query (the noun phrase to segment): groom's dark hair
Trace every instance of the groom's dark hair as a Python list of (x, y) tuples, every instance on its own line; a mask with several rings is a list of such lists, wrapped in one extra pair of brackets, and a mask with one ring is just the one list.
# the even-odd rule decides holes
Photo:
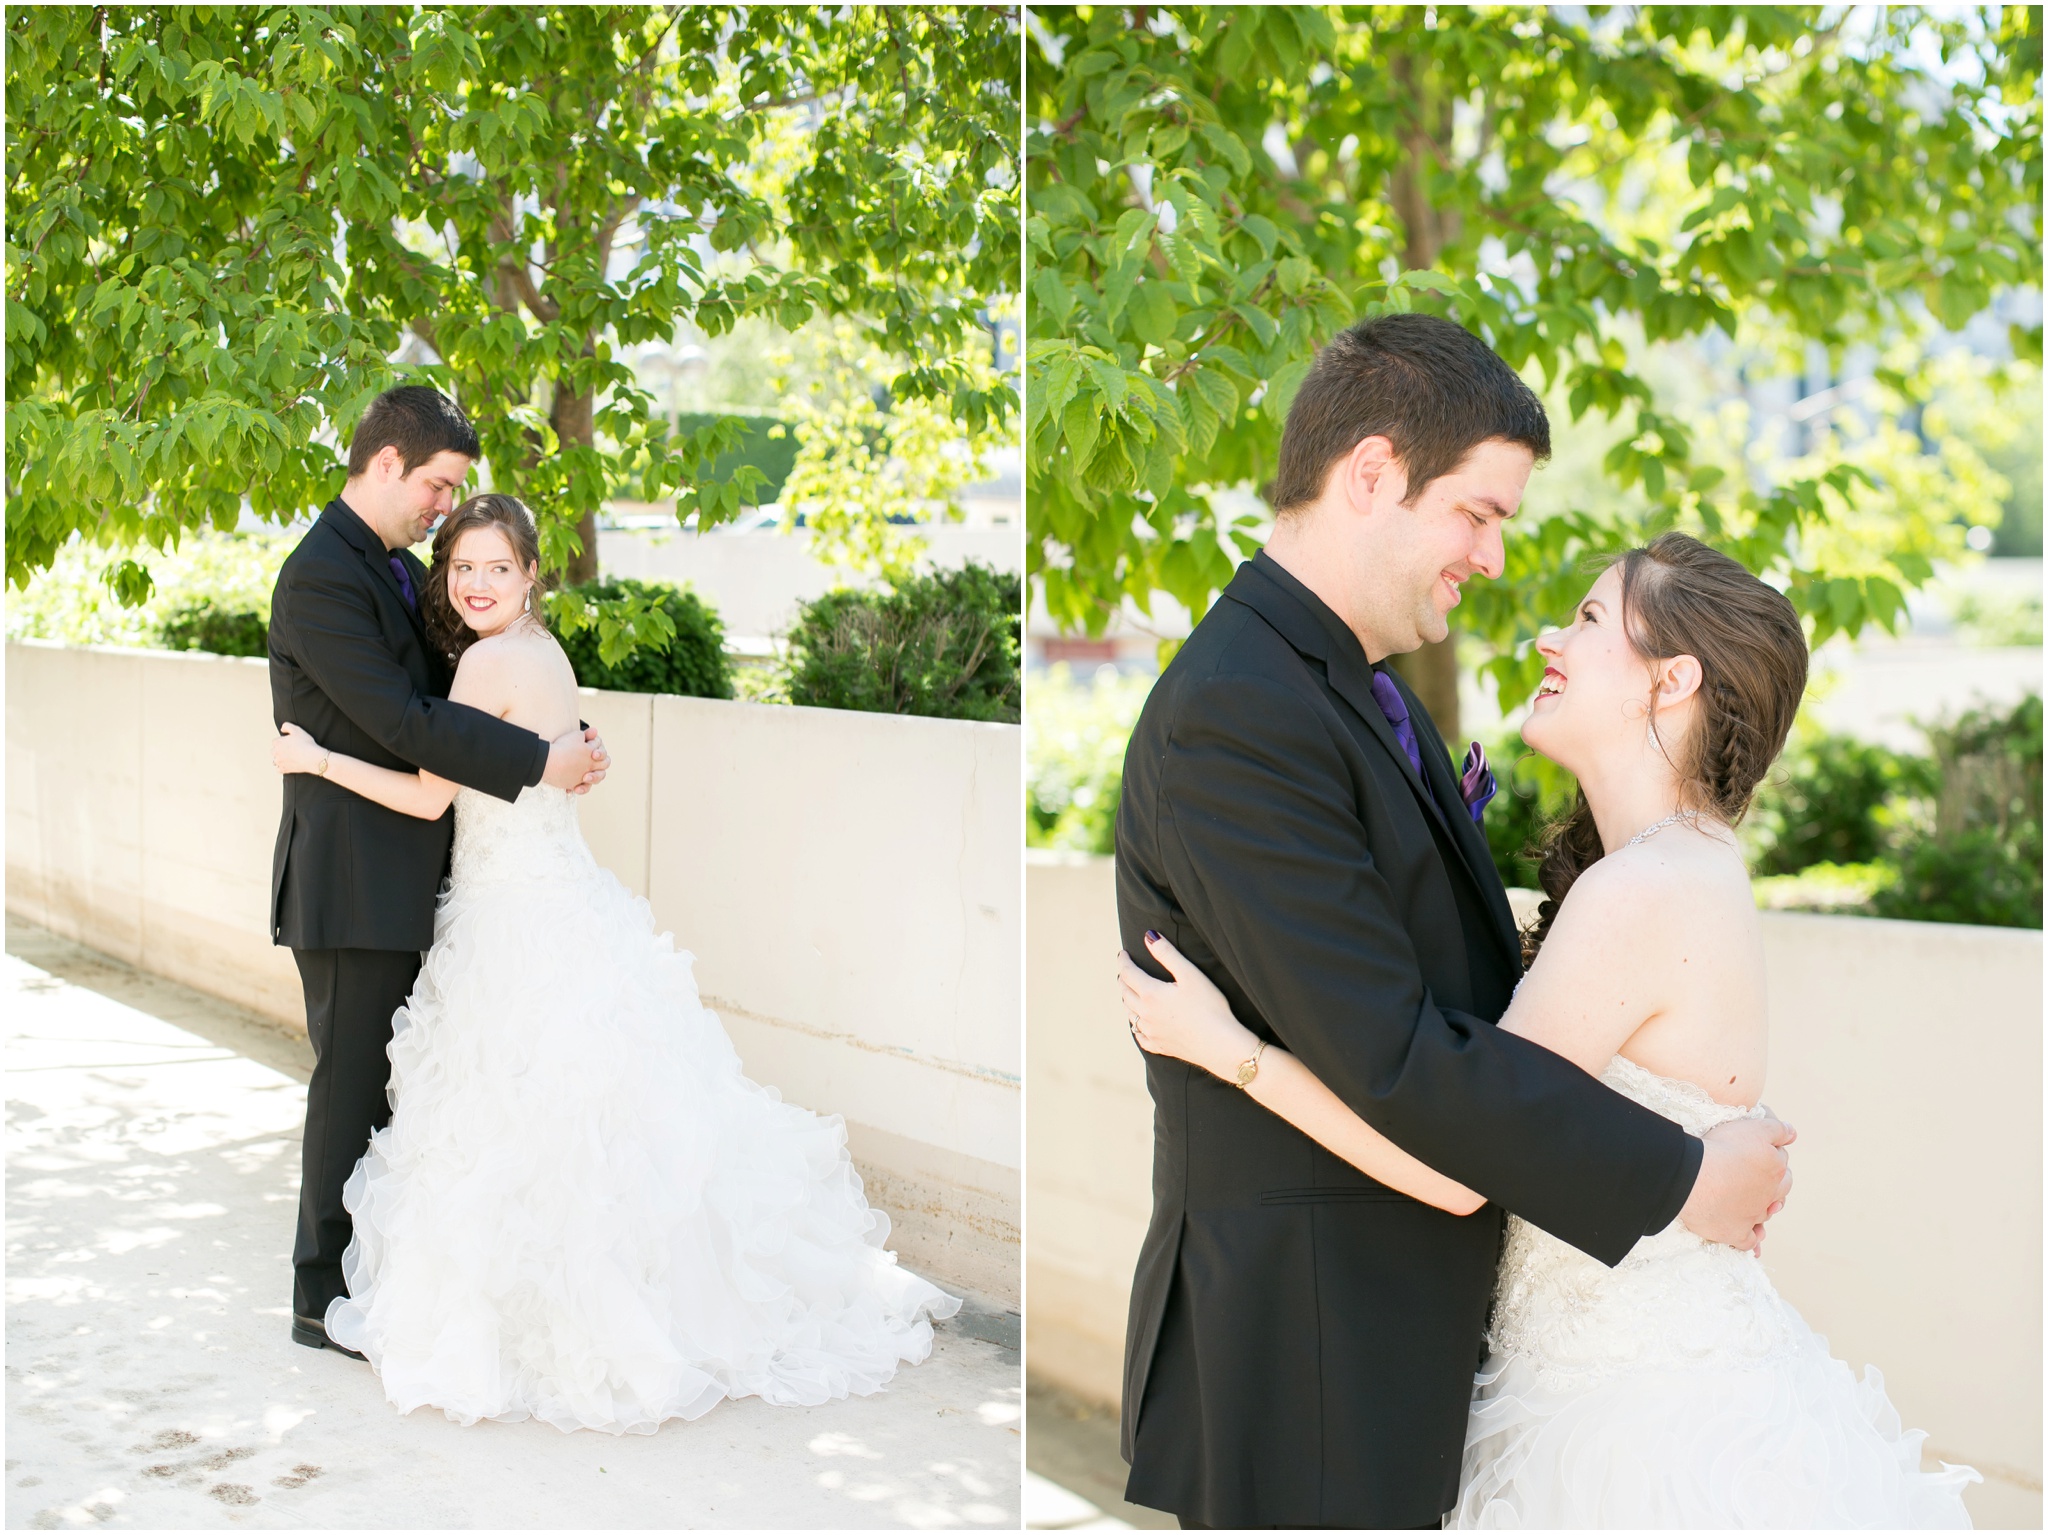
[(1288, 412), (1268, 500), (1279, 515), (1308, 506), (1320, 497), (1332, 466), (1368, 436), (1387, 437), (1406, 471), (1409, 501), (1436, 478), (1450, 472), (1479, 444), (1497, 439), (1528, 448), (1539, 462), (1551, 453), (1549, 426), (1541, 401), (1511, 368), (1479, 338), (1450, 320), (1419, 313), (1397, 313), (1362, 322), (1338, 334), (1320, 351)]
[(443, 451), (452, 451), (474, 459), (481, 457), (479, 440), (471, 422), (454, 402), (431, 387), (415, 385), (390, 388), (373, 400), (358, 424), (350, 446), (347, 470), (351, 478), (362, 475), (385, 446), (397, 448), (403, 473), (408, 474)]

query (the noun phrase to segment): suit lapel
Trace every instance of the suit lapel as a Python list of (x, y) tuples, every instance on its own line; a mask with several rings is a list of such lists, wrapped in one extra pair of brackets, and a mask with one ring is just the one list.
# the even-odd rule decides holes
[[(417, 612), (405, 602), (402, 589), (390, 565), (390, 553), (346, 503), (337, 498), (323, 513), (323, 520), (330, 520), (339, 534), (362, 555), (372, 577), (405, 617), (422, 644), (431, 652), (422, 620)], [(424, 573), (409, 552), (402, 552), (400, 557), (406, 560), (413, 576), (416, 596), (423, 588)]]
[(1407, 782), (1424, 815), (1435, 821), (1494, 919), (1495, 936), (1520, 968), (1520, 945), (1514, 921), (1482, 831), (1466, 814), (1449, 814), (1446, 807), (1463, 807), (1462, 789), (1452, 774), (1448, 753), (1432, 719), (1396, 675), (1395, 682), (1408, 705), (1429, 785), (1419, 776), (1372, 691), (1372, 666), (1350, 632), (1332, 633), (1293, 589), (1299, 585), (1262, 551), (1243, 565), (1224, 594), (1253, 608), (1299, 651), (1321, 661), (1331, 686), (1376, 739)]
[[(1332, 686), (1364, 721), (1399, 769), (1422, 809), (1448, 832), (1449, 826), (1438, 801), (1414, 767), (1372, 689), (1373, 670), (1361, 650), (1348, 654), (1341, 652), (1327, 664)], [(1429, 753), (1421, 735), (1417, 735), (1426, 766), (1429, 760)], [(1418, 707), (1404, 689), (1413, 722)]]
[(1441, 818), (1495, 921), (1498, 937), (1520, 966), (1520, 939), (1483, 830), (1464, 809), (1463, 793), (1449, 753), (1431, 717), (1398, 676), (1394, 679), (1409, 707), (1411, 723), (1417, 727), (1418, 745), (1433, 789), (1442, 805), (1459, 807), (1458, 811)]
[(1410, 788), (1422, 809), (1448, 831), (1448, 824), (1415, 770), (1372, 690), (1372, 668), (1357, 640), (1345, 630), (1326, 627), (1303, 600), (1316, 600), (1262, 551), (1242, 566), (1226, 594), (1252, 607), (1297, 650), (1322, 662), (1331, 687), (1352, 709), (1385, 751)]
[[(403, 592), (390, 568), (388, 558), (383, 562), (383, 570), (390, 588), (397, 597), (416, 634), (424, 646), (428, 641), (423, 618), (416, 605), (408, 605), (404, 600)], [(412, 581), (416, 602), (424, 599), (426, 571), (421, 562), (408, 551), (401, 551), (399, 557), (405, 561)]]

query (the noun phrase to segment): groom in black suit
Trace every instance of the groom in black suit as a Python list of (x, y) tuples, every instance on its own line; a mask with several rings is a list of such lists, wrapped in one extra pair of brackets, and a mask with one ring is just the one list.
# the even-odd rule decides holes
[[(447, 512), (480, 451), (474, 428), (455, 404), (431, 388), (407, 385), (381, 394), (365, 412), (351, 443), (348, 481), (284, 563), (274, 591), (268, 649), (275, 724), (296, 723), (329, 749), (399, 771), (425, 770), (508, 801), (537, 781), (579, 793), (603, 779), (605, 753), (595, 731), (574, 731), (551, 743), (479, 710), (447, 701), (452, 669), (429, 639), (419, 612), (426, 570), (410, 551)], [(287, 774), (273, 868), (273, 942), (291, 947), (302, 977), (315, 1068), (309, 1085), (294, 1266), (293, 1339), (361, 1357), (328, 1341), (324, 1319), (329, 1302), (347, 1293), (341, 1262), (353, 1229), (341, 1193), (372, 1132), (390, 1121), (388, 1054), (393, 1014), (407, 997), (433, 936), (435, 901), (452, 846), (453, 812), (431, 821), (405, 816), (308, 774)]]
[(1384, 660), (1445, 636), (1464, 579), (1502, 574), (1502, 532), (1550, 438), (1541, 403), (1488, 347), (1452, 322), (1397, 314), (1352, 328), (1323, 350), (1288, 414), (1272, 497), (1277, 521), (1269, 546), (1241, 569), (1154, 687), (1128, 748), (1117, 828), (1117, 895), (1124, 948), (1156, 975), (1142, 935), (1157, 929), (1218, 984), (1245, 1025), (1294, 1053), (1361, 1117), (1411, 1154), (1494, 1201), (1459, 1219), (1379, 1185), (1226, 1083), (1181, 1060), (1145, 1057), (1155, 1114), (1154, 1213), (1134, 1277), (1122, 1410), (1129, 1501), (1177, 1513), (1184, 1527), (1436, 1527), (1456, 1498), (1468, 1406), (1508, 1210), (1611, 1265), (1676, 1216), (1707, 1238), (1752, 1247), (1785, 1179), (1782, 1125), (1742, 1121), (1701, 1142), (1546, 1050), (1497, 1029), (1522, 967), (1508, 900), (1434, 723)]

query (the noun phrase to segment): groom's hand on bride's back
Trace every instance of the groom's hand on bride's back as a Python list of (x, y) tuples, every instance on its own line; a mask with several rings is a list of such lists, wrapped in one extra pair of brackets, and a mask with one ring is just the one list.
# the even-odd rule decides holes
[(586, 726), (565, 733), (550, 743), (548, 758), (542, 782), (572, 794), (582, 794), (602, 781), (609, 766), (609, 756), (597, 731)]
[(1792, 1127), (1773, 1117), (1738, 1120), (1715, 1128), (1704, 1137), (1705, 1151), (1691, 1194), (1680, 1213), (1680, 1221), (1697, 1236), (1746, 1251), (1760, 1250), (1766, 1221), (1781, 1208), (1793, 1182), (1786, 1149), (1797, 1137)]

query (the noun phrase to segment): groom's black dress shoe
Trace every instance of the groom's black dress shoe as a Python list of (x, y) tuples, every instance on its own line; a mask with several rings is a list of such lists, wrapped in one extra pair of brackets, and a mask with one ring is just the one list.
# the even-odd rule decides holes
[(332, 1350), (355, 1360), (366, 1362), (366, 1357), (362, 1353), (346, 1348), (330, 1340), (323, 1321), (294, 1314), (292, 1324), (291, 1334), (293, 1341), (311, 1348)]

